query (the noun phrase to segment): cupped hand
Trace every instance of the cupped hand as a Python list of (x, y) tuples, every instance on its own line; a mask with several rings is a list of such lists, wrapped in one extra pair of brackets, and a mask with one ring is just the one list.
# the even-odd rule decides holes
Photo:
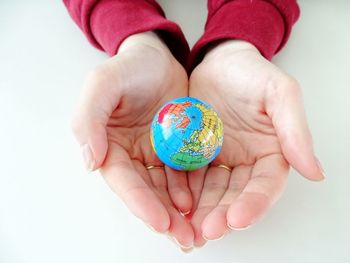
[[(300, 90), (296, 81), (277, 67), (262, 57), (256, 48), (247, 42), (236, 40), (228, 40), (211, 49), (200, 64), (196, 67), (191, 76), (189, 94), (211, 104), (218, 112), (224, 122), (224, 142), (221, 152), (210, 166), (189, 174), (189, 185), (193, 195), (193, 213), (191, 221), (195, 234), (195, 245), (202, 246), (208, 240), (218, 239), (231, 229), (243, 229), (255, 223), (263, 216), (279, 197), (285, 186), (290, 165), (306, 178), (317, 181), (323, 179), (323, 171), (313, 151), (312, 140), (305, 116)], [(232, 172), (222, 168), (214, 167), (220, 164), (233, 168)]]
[(147, 165), (163, 166), (151, 148), (149, 129), (154, 115), (164, 103), (172, 99), (188, 95), (188, 82), (187, 75), (183, 67), (179, 64), (165, 45), (155, 33), (149, 32), (134, 35), (125, 40), (119, 50), (117, 55), (109, 59), (95, 69), (88, 78), (77, 111), (73, 120), (73, 130), (82, 148), (85, 161), (88, 169), (93, 170), (100, 168), (102, 174), (109, 186), (125, 203), (132, 212), (149, 226), (158, 232), (167, 233), (172, 237), (183, 247), (191, 247), (193, 243), (193, 231), (191, 225), (179, 212), (186, 213), (191, 210), (192, 204), (191, 194), (187, 184), (187, 173), (175, 171), (167, 167), (160, 169), (146, 169)]

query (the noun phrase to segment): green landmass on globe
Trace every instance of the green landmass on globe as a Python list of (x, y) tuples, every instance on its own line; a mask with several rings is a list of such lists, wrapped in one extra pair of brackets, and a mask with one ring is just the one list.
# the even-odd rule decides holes
[(151, 141), (153, 149), (161, 161), (170, 167), (177, 170), (185, 170), (189, 171), (198, 169), (210, 163), (216, 157), (220, 150), (223, 142), (223, 124), (218, 115), (211, 106), (195, 98), (189, 97), (183, 97), (171, 101), (167, 103), (158, 111), (153, 120), (151, 127)]

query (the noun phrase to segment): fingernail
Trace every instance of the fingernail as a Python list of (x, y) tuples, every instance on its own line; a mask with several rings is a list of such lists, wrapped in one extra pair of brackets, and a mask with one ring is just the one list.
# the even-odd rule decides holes
[(82, 153), (84, 162), (85, 162), (85, 166), (86, 168), (89, 172), (93, 170), (94, 166), (94, 161), (92, 152), (88, 144), (83, 144), (85, 145), (81, 146)]
[(193, 243), (192, 243), (189, 245), (184, 245), (179, 242), (175, 237), (172, 237), (172, 238), (177, 245), (181, 247), (180, 248), (188, 250), (192, 248), (193, 248)]
[(203, 247), (206, 243), (199, 245), (195, 245), (194, 248), (198, 248), (198, 249)]
[(223, 235), (217, 238), (211, 239), (207, 237), (204, 235), (201, 236), (207, 241), (217, 241), (223, 239), (225, 236), (225, 232)]
[(245, 230), (251, 227), (251, 225), (248, 225), (244, 227), (235, 227), (231, 225), (228, 223), (227, 226), (231, 229), (236, 231), (240, 231)]
[(151, 225), (147, 224), (145, 225), (154, 232), (157, 232)]
[(186, 212), (179, 211), (181, 212), (179, 213), (183, 216), (187, 216), (186, 215), (190, 214), (191, 210), (190, 210)]
[(192, 247), (187, 249), (183, 248), (180, 248), (182, 252), (187, 253), (188, 253), (192, 252), (194, 248)]
[(326, 176), (325, 175), (325, 172), (321, 164), (321, 163), (317, 157), (315, 157), (315, 158), (317, 165), (323, 176), (323, 180)]

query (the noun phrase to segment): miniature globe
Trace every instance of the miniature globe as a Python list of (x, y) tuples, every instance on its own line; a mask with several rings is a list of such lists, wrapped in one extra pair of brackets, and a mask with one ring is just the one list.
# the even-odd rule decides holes
[(151, 127), (151, 140), (152, 146), (156, 154), (163, 163), (172, 168), (178, 170), (184, 170), (188, 171), (195, 170), (204, 166), (211, 162), (219, 154), (223, 141), (223, 124), (218, 115), (211, 106), (195, 98), (189, 97), (184, 97), (170, 101), (163, 106), (154, 117)]

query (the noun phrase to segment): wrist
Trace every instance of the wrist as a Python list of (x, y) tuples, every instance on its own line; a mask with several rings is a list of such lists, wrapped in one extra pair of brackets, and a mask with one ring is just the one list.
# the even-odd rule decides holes
[(138, 48), (141, 46), (146, 46), (157, 49), (157, 50), (165, 52), (169, 52), (168, 48), (164, 42), (158, 35), (158, 34), (152, 31), (148, 31), (150, 32), (145, 32), (132, 35), (126, 38), (119, 47), (118, 54), (131, 49)]
[(208, 60), (206, 59), (218, 58), (222, 55), (226, 56), (228, 54), (236, 53), (246, 51), (250, 52), (254, 52), (258, 54), (260, 54), (259, 50), (252, 44), (248, 42), (243, 40), (229, 39), (230, 40), (225, 40), (221, 42), (210, 47), (207, 51), (203, 61)]

